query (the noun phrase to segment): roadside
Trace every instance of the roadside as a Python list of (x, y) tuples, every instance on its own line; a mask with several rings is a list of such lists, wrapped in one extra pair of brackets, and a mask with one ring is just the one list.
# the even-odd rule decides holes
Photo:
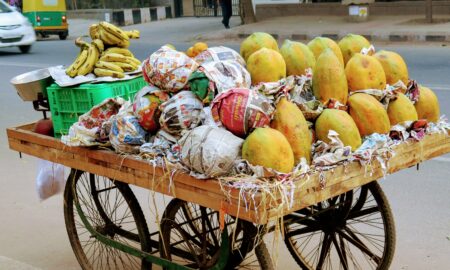
[(0, 269), (19, 270), (40, 270), (37, 268), (33, 267), (29, 265), (12, 259), (2, 256), (0, 256)]
[[(324, 36), (337, 40), (349, 33), (365, 35), (371, 42), (406, 42), (444, 44), (450, 43), (450, 16), (436, 18), (436, 23), (430, 24), (424, 23), (422, 16), (412, 15), (410, 16), (371, 16), (367, 22), (349, 22), (346, 16), (299, 16), (277, 17), (246, 25), (242, 25), (239, 17), (234, 15), (231, 19), (231, 29), (223, 29), (220, 17), (186, 17), (156, 21), (122, 27), (126, 29), (136, 29), (141, 31), (141, 38), (138, 42), (153, 44), (158, 43), (175, 43), (194, 42), (198, 40), (221, 44), (237, 43), (252, 33), (260, 31), (270, 33), (281, 42), (285, 39), (307, 41), (317, 36)], [(69, 24), (69, 40), (81, 36), (86, 36), (89, 25), (97, 22), (96, 20), (78, 19), (70, 19)]]
[[(161, 43), (161, 45), (167, 43), (178, 43), (191, 42), (200, 38), (203, 36), (223, 30), (225, 30), (221, 22), (221, 17), (206, 17), (202, 18), (188, 17), (182, 17), (184, 18), (179, 18), (155, 21), (145, 23), (126, 26), (121, 27), (124, 29), (138, 29), (141, 33), (141, 37), (137, 42), (145, 42), (150, 44)], [(69, 36), (68, 38), (73, 40), (80, 36), (87, 36), (89, 27), (91, 24), (99, 22), (97, 20), (77, 19), (71, 19), (69, 22)], [(240, 17), (233, 16), (230, 27), (236, 27), (240, 25)]]
[[(269, 33), (280, 40), (288, 39), (297, 40), (310, 40), (317, 36), (325, 36), (337, 40), (349, 33), (360, 34), (366, 36), (370, 41), (393, 42), (450, 42), (450, 17), (436, 17), (437, 23), (428, 24), (423, 21), (423, 16), (412, 15), (410, 16), (371, 16), (367, 22), (349, 22), (346, 16), (292, 16), (271, 18), (251, 24), (234, 27), (228, 30), (224, 29), (219, 31), (211, 32), (198, 37), (204, 40), (219, 40), (242, 39), (254, 32), (261, 31)], [(232, 17), (235, 21), (240, 19), (237, 17)]]

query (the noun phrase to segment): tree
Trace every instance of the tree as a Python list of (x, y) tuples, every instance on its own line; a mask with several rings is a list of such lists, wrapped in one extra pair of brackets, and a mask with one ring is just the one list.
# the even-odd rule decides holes
[(243, 24), (247, 24), (256, 22), (256, 19), (255, 14), (253, 9), (252, 0), (240, 0), (240, 13), (241, 19)]
[(425, 6), (426, 14), (426, 19), (427, 23), (431, 23), (433, 22), (432, 15), (432, 0), (426, 0)]

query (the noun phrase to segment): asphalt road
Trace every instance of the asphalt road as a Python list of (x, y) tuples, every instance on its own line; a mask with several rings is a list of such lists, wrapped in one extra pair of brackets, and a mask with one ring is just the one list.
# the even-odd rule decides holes
[[(36, 159), (26, 156), (19, 160), (19, 154), (8, 149), (5, 128), (40, 119), (42, 114), (33, 111), (31, 103), (22, 102), (9, 82), (11, 78), (24, 72), (39, 68), (62, 64), (69, 64), (78, 52), (71, 41), (47, 40), (35, 44), (30, 54), (26, 55), (19, 54), (16, 48), (0, 49), (0, 130), (0, 170), (3, 175), (0, 179), (0, 255), (18, 261), (43, 269), (79, 269), (66, 235), (62, 209), (63, 203), (61, 194), (40, 203), (35, 192), (34, 182), (36, 167)], [(419, 171), (412, 169), (405, 170), (380, 181), (392, 207), (395, 216), (397, 236), (397, 247), (392, 269), (447, 269), (450, 264), (450, 183), (450, 156), (445, 156), (422, 164)], [(409, 65), (410, 77), (433, 89), (439, 97), (442, 114), (450, 115), (450, 48), (433, 45), (397, 45), (375, 44), (377, 49), (383, 48), (399, 52)], [(132, 43), (131, 50), (142, 60), (164, 43), (171, 42), (180, 49), (185, 49), (191, 45), (185, 42), (174, 32), (165, 39), (163, 33), (151, 32), (159, 38), (142, 40)], [(292, 269), (297, 265), (282, 248), (278, 263), (279, 268)], [(148, 192), (140, 190), (139, 198), (148, 202)], [(236, 50), (239, 44), (230, 44)]]

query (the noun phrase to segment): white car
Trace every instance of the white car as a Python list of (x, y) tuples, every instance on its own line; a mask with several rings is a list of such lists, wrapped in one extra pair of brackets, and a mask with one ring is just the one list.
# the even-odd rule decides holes
[(18, 46), (22, 53), (27, 53), (31, 50), (31, 45), (36, 41), (36, 37), (35, 32), (29, 20), (25, 17), (13, 7), (12, 7), (7, 4), (2, 0), (0, 0), (0, 48)]

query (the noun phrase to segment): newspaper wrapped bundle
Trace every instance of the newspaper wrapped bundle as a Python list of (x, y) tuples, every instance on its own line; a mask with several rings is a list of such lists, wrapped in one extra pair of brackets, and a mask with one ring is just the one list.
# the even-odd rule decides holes
[(230, 60), (235, 61), (242, 65), (244, 68), (246, 64), (244, 59), (243, 59), (239, 53), (230, 48), (222, 46), (217, 46), (219, 47), (211, 47), (197, 55), (194, 59), (198, 64), (202, 65), (209, 62), (215, 62), (226, 61)]
[(132, 111), (131, 105), (127, 104), (122, 107), (120, 112), (116, 115), (110, 118), (111, 125), (111, 129), (109, 134), (109, 138), (112, 145), (116, 152), (124, 154), (135, 154), (139, 153), (139, 149), (141, 145), (145, 143), (146, 132), (140, 125), (138, 119), (134, 115)]
[(251, 84), (251, 78), (249, 72), (238, 62), (230, 59), (229, 61), (209, 62), (202, 64), (196, 72), (190, 77), (189, 81), (191, 89), (204, 103), (208, 103), (212, 101), (215, 95), (215, 94), (224, 92), (230, 89), (237, 88), (250, 88)]
[(201, 101), (190, 91), (181, 91), (165, 102), (160, 106), (161, 114), (159, 121), (162, 129), (170, 134), (174, 136), (182, 135), (182, 131), (189, 130), (201, 124), (203, 116), (203, 105)]
[(171, 97), (166, 93), (153, 86), (146, 86), (137, 93), (134, 100), (133, 108), (134, 114), (138, 119), (140, 125), (147, 131), (151, 133), (155, 133), (159, 128), (159, 118), (161, 114), (159, 107), (162, 103), (168, 100)]
[(230, 132), (224, 129), (207, 126), (199, 126), (186, 133), (179, 141), (179, 145), (181, 146), (181, 159), (184, 165), (201, 174), (206, 178), (216, 177), (228, 175), (233, 169), (235, 160), (239, 159), (243, 139), (237, 137)]
[(62, 136), (60, 141), (70, 146), (92, 146), (107, 143), (109, 139), (108, 136), (108, 132), (105, 128), (107, 121), (114, 115), (116, 115), (123, 104), (124, 100), (119, 98), (117, 99), (110, 98), (95, 106), (87, 112), (79, 117), (79, 120), (70, 127), (68, 135)]
[(145, 80), (150, 84), (156, 86), (162, 90), (174, 93), (186, 88), (187, 83), (190, 76), (198, 67), (198, 64), (191, 58), (182, 53), (163, 45), (159, 50), (155, 52), (147, 59), (143, 63), (143, 75)]
[(275, 110), (271, 101), (263, 95), (255, 91), (243, 88), (239, 89), (232, 89), (222, 93), (217, 96), (212, 103), (212, 115), (217, 124), (221, 124), (238, 137), (244, 137), (255, 128), (269, 125), (271, 117)]

